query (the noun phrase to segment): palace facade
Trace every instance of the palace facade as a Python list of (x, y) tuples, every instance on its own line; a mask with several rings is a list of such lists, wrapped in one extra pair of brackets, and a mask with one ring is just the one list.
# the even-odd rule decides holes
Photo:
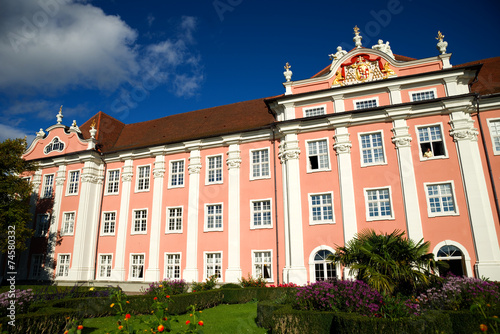
[(285, 94), (184, 113), (133, 124), (125, 124), (103, 112), (98, 113), (80, 126), (64, 126), (62, 109), (57, 116), (57, 124), (39, 132), (23, 157), (39, 164), (39, 170), (27, 176), (33, 184), (33, 228), (36, 234), (29, 242), (29, 250), (21, 256), (18, 279), (54, 279), (60, 282), (152, 282), (167, 278), (201, 281), (214, 274), (223, 282), (236, 282), (244, 275), (261, 276), (271, 284), (291, 282), (301, 284), (333, 277), (348, 277), (348, 272), (324, 261), (337, 245), (343, 245), (362, 230), (371, 229), (381, 232), (404, 231), (410, 239), (429, 241), (435, 258), (448, 261), (454, 274), (500, 280), (500, 232), (498, 191), (500, 180), (500, 57), (453, 66), (440, 33), (437, 55), (422, 60), (394, 55), (389, 45), (381, 41), (372, 47), (363, 47), (360, 33), (355, 30), (356, 48), (348, 52), (338, 47), (329, 65), (311, 78), (293, 81), (289, 65), (285, 66)]

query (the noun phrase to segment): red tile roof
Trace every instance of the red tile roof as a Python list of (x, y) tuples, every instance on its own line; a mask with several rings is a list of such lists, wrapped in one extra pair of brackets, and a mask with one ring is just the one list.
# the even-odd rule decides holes
[(500, 57), (494, 57), (481, 60), (466, 63), (454, 66), (452, 67), (457, 68), (472, 65), (483, 64), (478, 76), (477, 80), (473, 84), (471, 90), (482, 95), (492, 94), (500, 92)]

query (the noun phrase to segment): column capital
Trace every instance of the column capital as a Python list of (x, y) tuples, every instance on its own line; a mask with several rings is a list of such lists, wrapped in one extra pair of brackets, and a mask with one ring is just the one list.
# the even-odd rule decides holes
[(352, 143), (349, 139), (350, 134), (348, 133), (344, 133), (340, 134), (336, 134), (333, 138), (335, 141), (333, 147), (336, 152), (337, 155), (342, 154), (350, 154), (351, 152)]
[(450, 130), (450, 134), (453, 138), (455, 142), (463, 140), (477, 141), (477, 138), (479, 133), (477, 129), (473, 127), (474, 122), (468, 114), (467, 117), (462, 118), (452, 119), (449, 123), (453, 129)]
[(279, 152), (278, 156), (281, 161), (281, 163), (283, 163), (289, 160), (299, 159), (300, 151), (300, 149), (298, 145), (298, 140), (290, 140), (286, 141), (283, 141), (279, 146)]
[(411, 136), (409, 133), (409, 127), (407, 126), (396, 126), (390, 130), (394, 133), (394, 136), (392, 137), (392, 141), (398, 149), (404, 147), (408, 147), (412, 146), (410, 145), (412, 140)]
[(227, 162), (228, 169), (235, 169), (240, 168), (240, 167), (242, 160), (240, 155), (241, 151), (239, 150), (231, 150), (227, 152), (228, 157), (226, 160), (226, 164)]

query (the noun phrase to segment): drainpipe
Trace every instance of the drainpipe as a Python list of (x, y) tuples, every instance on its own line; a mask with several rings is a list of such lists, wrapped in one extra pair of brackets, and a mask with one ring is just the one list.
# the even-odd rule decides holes
[(480, 95), (477, 93), (475, 93), (476, 110), (479, 128), (480, 132), (484, 151), (487, 164), (490, 181), (492, 188), (494, 198), (496, 207), (497, 215), (500, 224), (500, 206), (498, 197), (495, 185), (494, 178), (493, 174), (487, 147), (484, 135), (481, 119), (479, 114), (480, 112), (479, 103)]
[(277, 281), (278, 286), (280, 282), (279, 253), (279, 244), (278, 221), (278, 216), (277, 193), (277, 177), (276, 170), (277, 172), (276, 159), (276, 149), (275, 128), (274, 123), (271, 128), (273, 135), (273, 157), (274, 179), (274, 193), (275, 221), (276, 243), (276, 259)]

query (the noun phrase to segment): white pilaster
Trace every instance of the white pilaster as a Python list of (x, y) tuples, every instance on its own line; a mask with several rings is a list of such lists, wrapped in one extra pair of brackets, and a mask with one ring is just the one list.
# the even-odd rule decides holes
[(149, 253), (148, 255), (149, 259), (148, 267), (145, 272), (145, 281), (152, 282), (156, 282), (160, 280), (160, 270), (159, 266), (160, 254), (161, 218), (162, 210), (163, 186), (165, 170), (165, 160), (163, 155), (157, 155), (153, 172), (154, 179), (151, 223)]
[(417, 187), (410, 143), (412, 139), (408, 131), (406, 120), (402, 119), (398, 119), (393, 121), (394, 127), (392, 130), (394, 134), (392, 140), (397, 149), (399, 171), (404, 202), (408, 238), (409, 238), (417, 242), (423, 238), (423, 232), (418, 197), (418, 191)]
[(342, 95), (336, 95), (332, 97), (334, 104), (334, 112), (337, 113), (345, 111), (344, 96)]
[(128, 231), (128, 218), (133, 172), (133, 161), (130, 159), (126, 159), (124, 163), (121, 176), (122, 182), (121, 188), (120, 207), (117, 231), (117, 238), (115, 256), (115, 265), (112, 271), (111, 280), (122, 281), (126, 280), (125, 260), (126, 252), (126, 246)]
[(241, 158), (239, 148), (239, 144), (230, 144), (229, 149), (227, 153), (228, 157), (226, 161), (228, 168), (228, 243), (228, 267), (225, 276), (225, 281), (237, 283), (242, 276), (242, 273), (240, 265), (240, 185), (240, 170)]
[(71, 262), (72, 262), (68, 275), (68, 279), (73, 280), (94, 280), (95, 261), (97, 237), (103, 181), (102, 168), (102, 162), (98, 159), (92, 158), (84, 162), (81, 179), (81, 186), (78, 210), (77, 214), (73, 250)]
[(301, 198), (300, 183), (300, 173), (299, 158), (300, 150), (298, 145), (297, 134), (291, 133), (286, 135), (280, 146), (279, 156), (284, 170), (286, 187), (284, 193), (286, 197), (284, 210), (288, 212), (285, 216), (286, 234), (285, 239), (289, 238), (288, 243), (288, 247), (285, 254), (286, 259), (286, 266), (283, 271), (283, 281), (302, 285), (307, 283), (307, 272), (304, 263), (303, 231), (302, 222)]
[(402, 103), (401, 91), (400, 86), (390, 86), (388, 87), (390, 96), (391, 104), (398, 104)]
[(56, 259), (54, 257), (57, 235), (57, 229), (60, 218), (61, 199), (62, 199), (63, 192), (65, 180), (66, 166), (61, 164), (56, 174), (54, 197), (54, 201), (52, 209), (49, 232), (48, 236), (45, 264), (48, 269), (49, 278), (53, 276), (53, 272)]
[(451, 122), (452, 129), (450, 133), (453, 137), (456, 144), (465, 187), (471, 225), (477, 254), (476, 273), (479, 277), (486, 277), (492, 280), (500, 280), (500, 252), (490, 199), (488, 193), (484, 171), (481, 160), (477, 139), (478, 131), (473, 126), (474, 121), (470, 117), (470, 116), (462, 111), (455, 111), (451, 113)]
[[(348, 127), (336, 127), (334, 139), (335, 139), (334, 149), (337, 155), (339, 179), (341, 204), (342, 208), (344, 243), (352, 240), (358, 231), (356, 214), (354, 188), (352, 171), (351, 150), (352, 144), (349, 138)], [(344, 278), (348, 278), (350, 277), (348, 268), (344, 268)]]
[(198, 222), (199, 202), (200, 182), (201, 158), (199, 149), (193, 149), (190, 154), (188, 169), (189, 173), (189, 184), (188, 207), (187, 232), (186, 259), (186, 267), (183, 273), (183, 279), (189, 282), (194, 281), (198, 281), (197, 250), (198, 236)]

